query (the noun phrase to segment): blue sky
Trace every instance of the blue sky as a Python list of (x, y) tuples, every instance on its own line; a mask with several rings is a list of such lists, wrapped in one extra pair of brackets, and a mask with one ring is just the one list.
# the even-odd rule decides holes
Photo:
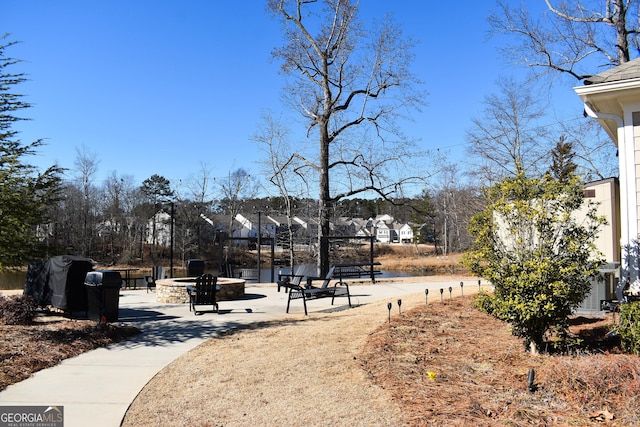
[[(17, 128), (24, 143), (43, 137), (47, 143), (30, 162), (43, 168), (54, 163), (73, 170), (76, 150), (84, 145), (99, 161), (96, 184), (112, 173), (132, 176), (136, 185), (156, 172), (175, 182), (197, 174), (204, 162), (219, 178), (240, 167), (257, 176), (263, 156), (251, 139), (265, 110), (283, 111), (280, 95), (283, 82), (278, 63), (271, 60), (272, 48), (282, 45), (281, 25), (266, 12), (264, 0), (233, 1), (117, 0), (105, 1), (67, 0), (4, 0), (0, 17), (0, 33), (11, 33), (10, 40), (22, 42), (6, 51), (11, 56), (25, 61), (13, 70), (27, 73), (30, 81), (15, 88), (34, 106), (23, 114), (31, 119)], [(455, 9), (424, 0), (361, 0), (361, 16), (364, 21), (390, 11), (407, 35), (418, 40), (414, 73), (422, 79), (429, 94), (425, 106), (403, 130), (408, 136), (419, 139), (421, 148), (447, 150), (453, 162), (464, 157), (465, 132), (471, 127), (471, 118), (482, 114), (484, 96), (497, 91), (493, 83), (499, 76), (516, 74), (523, 71), (506, 67), (495, 48), (499, 40), (487, 40), (487, 17), (494, 5), (493, 1), (461, 0)], [(555, 107), (575, 115), (583, 109), (579, 100), (569, 85), (557, 91)], [(543, 0), (532, 1), (539, 12), (545, 7)]]

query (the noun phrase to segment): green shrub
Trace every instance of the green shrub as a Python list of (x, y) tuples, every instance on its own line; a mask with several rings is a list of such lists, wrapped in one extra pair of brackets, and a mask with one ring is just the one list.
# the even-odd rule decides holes
[(25, 325), (33, 323), (36, 306), (34, 301), (31, 297), (24, 295), (6, 297), (0, 296), (0, 324), (9, 325)]
[(492, 296), (484, 291), (482, 291), (475, 295), (474, 301), (477, 308), (481, 311), (493, 316), (496, 310), (495, 304)]
[(637, 355), (640, 355), (640, 302), (633, 302), (631, 303), (620, 305), (620, 322), (615, 331), (621, 338), (621, 347), (625, 352)]

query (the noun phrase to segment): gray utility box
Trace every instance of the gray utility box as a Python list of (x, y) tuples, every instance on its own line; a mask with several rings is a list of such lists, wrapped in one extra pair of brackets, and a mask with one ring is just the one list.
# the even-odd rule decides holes
[(119, 300), (119, 294), (122, 283), (122, 279), (119, 271), (103, 270), (91, 271), (86, 274), (85, 285), (87, 289), (88, 307), (87, 313), (90, 320), (101, 322), (114, 322), (118, 320)]

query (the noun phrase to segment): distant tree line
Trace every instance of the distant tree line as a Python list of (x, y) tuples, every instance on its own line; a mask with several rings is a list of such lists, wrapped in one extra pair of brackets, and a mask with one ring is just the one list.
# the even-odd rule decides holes
[[(240, 226), (232, 220), (237, 214), (254, 215), (258, 212), (280, 218), (287, 216), (286, 202), (283, 197), (256, 197), (253, 191), (233, 193), (233, 198), (225, 193), (225, 187), (235, 185), (224, 180), (211, 190), (211, 197), (197, 198), (173, 187), (170, 181), (159, 175), (152, 175), (137, 187), (129, 176), (119, 176), (114, 172), (100, 185), (92, 184), (94, 178), (80, 173), (76, 180), (62, 181), (59, 200), (49, 206), (49, 219), (41, 234), (50, 254), (69, 253), (88, 256), (104, 263), (127, 263), (156, 262), (169, 256), (167, 244), (156, 240), (155, 222), (150, 219), (161, 210), (169, 214), (173, 211), (174, 225), (174, 253), (176, 260), (215, 255), (220, 234), (227, 235)], [(478, 189), (464, 188), (449, 188), (431, 193), (425, 191), (417, 196), (390, 201), (382, 199), (344, 199), (335, 208), (332, 223), (341, 217), (369, 219), (386, 213), (398, 221), (412, 224), (417, 243), (432, 243), (436, 250), (450, 252), (461, 251), (469, 247), (471, 240), (466, 229), (471, 215), (481, 206)], [(315, 221), (317, 217), (318, 201), (310, 198), (292, 198), (290, 215)], [(232, 182), (235, 177), (247, 181), (246, 171), (240, 169), (230, 174)], [(87, 164), (86, 152), (79, 152), (79, 163)], [(202, 215), (214, 221), (213, 225), (203, 220)]]

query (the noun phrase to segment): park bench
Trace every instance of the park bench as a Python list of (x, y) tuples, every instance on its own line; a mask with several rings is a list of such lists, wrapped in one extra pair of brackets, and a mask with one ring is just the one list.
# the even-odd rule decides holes
[[(332, 265), (324, 279), (315, 277), (307, 277), (307, 286), (289, 284), (289, 292), (286, 312), (289, 313), (290, 304), (293, 299), (302, 299), (304, 308), (305, 315), (308, 315), (306, 300), (325, 298), (331, 297), (331, 305), (333, 305), (336, 296), (347, 296), (349, 307), (351, 307), (351, 302), (348, 284), (340, 280), (336, 281), (336, 267)], [(323, 280), (322, 285), (318, 287), (313, 286), (313, 280)], [(329, 286), (332, 279), (334, 282), (333, 286)]]
[(382, 265), (378, 262), (373, 262), (371, 263), (360, 263), (338, 264), (334, 264), (335, 270), (334, 275), (341, 283), (344, 279), (369, 277), (375, 283), (375, 276), (380, 275), (382, 272), (374, 267)]

